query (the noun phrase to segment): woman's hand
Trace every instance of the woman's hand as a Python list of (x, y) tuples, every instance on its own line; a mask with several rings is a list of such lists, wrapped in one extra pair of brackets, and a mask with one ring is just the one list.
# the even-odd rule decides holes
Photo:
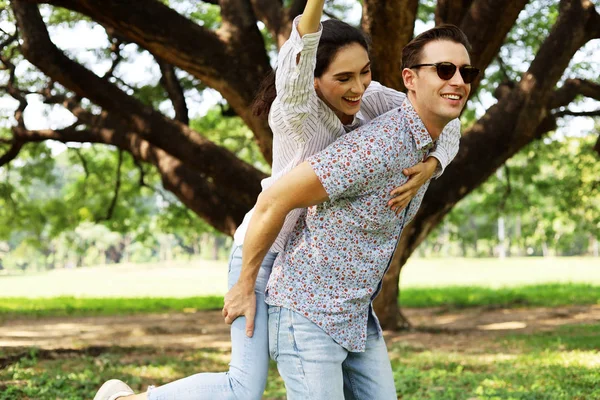
[(397, 214), (406, 208), (411, 200), (412, 200), (424, 183), (431, 179), (438, 165), (438, 160), (433, 157), (429, 157), (425, 162), (421, 162), (410, 168), (402, 170), (403, 174), (409, 177), (408, 181), (403, 185), (395, 189), (391, 193), (392, 199), (388, 202), (388, 206)]

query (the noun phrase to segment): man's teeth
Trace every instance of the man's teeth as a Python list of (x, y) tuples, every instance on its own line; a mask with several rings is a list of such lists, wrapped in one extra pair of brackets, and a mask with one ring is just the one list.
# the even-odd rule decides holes
[(443, 94), (442, 97), (454, 100), (460, 100), (461, 96), (453, 94)]
[(360, 100), (362, 96), (357, 96), (359, 97), (345, 97), (343, 98), (349, 101), (353, 101), (352, 102), (358, 101)]

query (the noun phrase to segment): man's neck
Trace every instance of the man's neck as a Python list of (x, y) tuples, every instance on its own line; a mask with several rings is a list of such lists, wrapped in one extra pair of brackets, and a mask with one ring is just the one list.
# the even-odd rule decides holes
[(409, 91), (408, 93), (408, 97), (411, 103), (417, 114), (423, 123), (433, 141), (437, 140), (441, 134), (444, 128), (449, 121), (441, 120), (437, 118), (431, 116), (427, 113), (420, 109), (415, 98), (413, 93)]

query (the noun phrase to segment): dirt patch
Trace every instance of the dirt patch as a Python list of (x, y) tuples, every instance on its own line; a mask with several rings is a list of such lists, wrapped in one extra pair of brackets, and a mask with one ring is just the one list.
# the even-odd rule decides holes
[[(6, 352), (20, 348), (37, 347), (43, 350), (100, 348), (113, 346), (122, 347), (152, 347), (164, 349), (214, 348), (227, 351), (230, 347), (229, 326), (224, 324), (220, 311), (201, 311), (203, 312), (100, 317), (21, 319), (3, 321), (0, 325), (0, 350)], [(488, 351), (497, 337), (510, 333), (527, 333), (548, 331), (567, 324), (600, 323), (600, 305), (547, 308), (500, 309), (479, 308), (451, 311), (438, 308), (422, 309), (403, 309), (405, 314), (413, 324), (415, 330), (400, 332), (385, 332), (388, 344), (402, 342), (413, 347), (464, 351), (467, 347), (470, 352)]]

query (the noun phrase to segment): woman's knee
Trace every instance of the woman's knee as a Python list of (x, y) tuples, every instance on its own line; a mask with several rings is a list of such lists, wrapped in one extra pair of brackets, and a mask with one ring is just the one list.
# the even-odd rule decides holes
[(241, 372), (232, 369), (229, 373), (230, 383), (235, 399), (240, 400), (261, 400), (266, 387), (268, 370), (263, 372), (258, 370)]

